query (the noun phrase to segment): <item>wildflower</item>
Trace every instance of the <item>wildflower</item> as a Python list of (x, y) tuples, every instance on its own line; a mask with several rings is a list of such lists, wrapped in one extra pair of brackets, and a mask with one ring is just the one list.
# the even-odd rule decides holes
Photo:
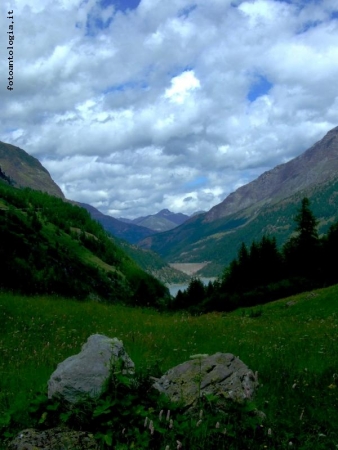
[(154, 426), (153, 425), (153, 421), (151, 420), (149, 424), (149, 430), (153, 432), (150, 434), (153, 434)]
[(215, 428), (218, 429), (220, 428), (220, 424), (221, 423), (217, 422)]
[(293, 389), (295, 389), (297, 385), (297, 383), (294, 383), (292, 386)]
[(304, 412), (304, 409), (303, 409), (300, 416), (300, 420), (302, 420)]
[(170, 419), (169, 426), (170, 429), (174, 428), (173, 427), (173, 421), (174, 420)]
[(146, 427), (148, 423), (148, 417), (146, 417), (144, 423), (144, 427)]
[(165, 448), (165, 450), (170, 450), (170, 448), (168, 444)]
[(178, 445), (177, 444), (177, 449), (181, 449), (182, 447), (182, 443), (178, 440), (176, 441)]
[(225, 436), (227, 434), (227, 430), (228, 429), (224, 428), (223, 433)]
[(201, 418), (196, 424), (196, 427), (198, 427), (202, 422)]
[(123, 436), (125, 433), (125, 428), (123, 428), (122, 433)]
[(159, 414), (159, 419), (161, 422), (163, 414), (163, 410), (161, 410)]
[(272, 431), (271, 428), (269, 428), (267, 434), (268, 432), (268, 436), (271, 436), (272, 435)]
[(166, 421), (169, 421), (170, 417), (170, 410), (168, 410), (167, 413), (166, 417)]
[(203, 415), (203, 410), (200, 410), (199, 417), (200, 421), (202, 419)]
[(332, 383), (333, 384), (331, 384), (327, 387), (330, 389), (332, 389), (336, 388), (336, 385)]

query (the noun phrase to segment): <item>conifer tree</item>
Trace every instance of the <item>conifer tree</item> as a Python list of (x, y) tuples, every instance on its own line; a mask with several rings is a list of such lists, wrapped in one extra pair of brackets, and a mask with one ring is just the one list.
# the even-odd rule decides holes
[(318, 222), (310, 208), (310, 201), (307, 197), (303, 198), (297, 214), (294, 219), (296, 223), (296, 229), (295, 227), (296, 236), (291, 237), (284, 246), (283, 250), (285, 259), (289, 274), (289, 276), (300, 276), (310, 279), (316, 276), (317, 269), (317, 262), (319, 246), (319, 241), (317, 229)]
[(297, 225), (295, 230), (298, 234), (297, 239), (299, 245), (303, 245), (307, 246), (316, 244), (318, 240), (318, 236), (317, 229), (318, 221), (315, 217), (310, 208), (310, 200), (306, 197), (302, 199), (301, 206), (295, 218), (295, 221)]

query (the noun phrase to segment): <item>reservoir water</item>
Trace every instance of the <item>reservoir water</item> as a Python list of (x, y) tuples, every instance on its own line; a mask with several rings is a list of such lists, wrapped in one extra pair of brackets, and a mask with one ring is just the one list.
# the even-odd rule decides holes
[[(189, 284), (187, 283), (184, 284), (168, 284), (167, 286), (169, 290), (171, 295), (175, 297), (180, 289), (182, 292), (187, 289)], [(216, 280), (216, 278), (209, 278), (201, 277), (200, 280), (206, 285), (210, 282), (208, 281), (212, 281), (212, 282)]]

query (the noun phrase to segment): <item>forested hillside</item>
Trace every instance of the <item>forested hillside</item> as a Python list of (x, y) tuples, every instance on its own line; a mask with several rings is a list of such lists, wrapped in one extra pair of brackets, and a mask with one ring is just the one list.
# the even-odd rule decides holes
[(236, 254), (242, 241), (249, 245), (254, 240), (259, 240), (266, 234), (273, 233), (276, 237), (279, 246), (289, 238), (292, 231), (292, 217), (297, 206), (304, 196), (311, 200), (313, 210), (319, 220), (319, 232), (326, 232), (329, 224), (337, 219), (338, 201), (337, 193), (338, 185), (337, 169), (338, 165), (338, 126), (330, 131), (318, 142), (299, 156), (262, 174), (256, 179), (238, 189), (226, 197), (224, 201), (210, 209), (207, 213), (194, 217), (175, 229), (145, 238), (139, 245), (154, 251), (170, 262), (185, 263), (207, 261), (211, 262), (200, 271), (201, 276), (217, 276), (221, 271), (223, 266), (229, 264)]
[(318, 234), (326, 233), (329, 227), (338, 217), (338, 198), (337, 194), (338, 186), (338, 178), (337, 178), (297, 193), (273, 205), (263, 207), (254, 213), (250, 208), (223, 218), (210, 222), (204, 222), (205, 214), (195, 217), (173, 230), (155, 235), (141, 242), (142, 247), (149, 248), (158, 253), (166, 260), (172, 262), (192, 262), (211, 261), (199, 272), (203, 276), (212, 276), (219, 275), (225, 266), (229, 264), (236, 255), (243, 241), (248, 247), (253, 240), (259, 240), (265, 235), (270, 234), (276, 237), (278, 247), (284, 244), (293, 232), (293, 218), (303, 197), (309, 198), (311, 202), (311, 208), (319, 221)]
[(1, 236), (0, 257), (0, 288), (26, 294), (46, 293), (84, 299), (88, 297), (107, 302), (120, 302), (136, 305), (162, 305), (169, 299), (169, 293), (166, 287), (153, 277), (141, 270), (135, 262), (113, 243), (100, 224), (92, 220), (88, 212), (84, 209), (47, 194), (29, 189), (17, 189), (0, 180), (0, 232)]
[(172, 305), (175, 308), (189, 309), (195, 312), (218, 311), (230, 311), (242, 307), (248, 307), (269, 302), (301, 292), (338, 283), (338, 276), (334, 262), (338, 249), (338, 222), (332, 223), (327, 232), (320, 237), (317, 229), (319, 221), (312, 212), (309, 199), (305, 197), (302, 201), (297, 213), (294, 218), (294, 232), (281, 248), (278, 248), (275, 236), (264, 235), (260, 240), (253, 241), (249, 247), (243, 241), (237, 255), (223, 271), (222, 275), (219, 279), (205, 287), (199, 279), (192, 280), (187, 290), (183, 293), (179, 291)]

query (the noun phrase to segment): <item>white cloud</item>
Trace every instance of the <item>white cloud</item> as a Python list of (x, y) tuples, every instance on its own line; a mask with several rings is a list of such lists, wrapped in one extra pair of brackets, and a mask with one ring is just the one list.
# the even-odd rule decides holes
[(167, 98), (174, 103), (182, 104), (190, 99), (188, 98), (194, 90), (200, 88), (200, 83), (192, 70), (188, 70), (190, 71), (185, 71), (181, 74), (175, 77), (171, 81), (171, 88), (166, 89), (164, 97)]
[[(163, 208), (190, 213), (200, 209), (208, 210), (236, 188), (256, 177), (264, 171), (301, 153), (337, 124), (338, 110), (338, 23), (336, 1), (309, 2), (265, 0), (231, 2), (227, 0), (174, 0), (167, 2), (156, 0), (141, 0), (138, 8), (121, 12), (113, 0), (108, 8), (102, 8), (98, 0), (15, 1), (0, 5), (0, 29), (8, 30), (7, 11), (13, 9), (15, 18), (14, 69), (14, 92), (7, 91), (8, 56), (6, 32), (0, 37), (0, 69), (3, 92), (0, 107), (0, 139), (19, 146), (39, 158), (69, 198), (90, 203), (116, 216), (133, 217), (154, 213)], [(257, 80), (267, 80), (270, 89), (260, 92)]]

